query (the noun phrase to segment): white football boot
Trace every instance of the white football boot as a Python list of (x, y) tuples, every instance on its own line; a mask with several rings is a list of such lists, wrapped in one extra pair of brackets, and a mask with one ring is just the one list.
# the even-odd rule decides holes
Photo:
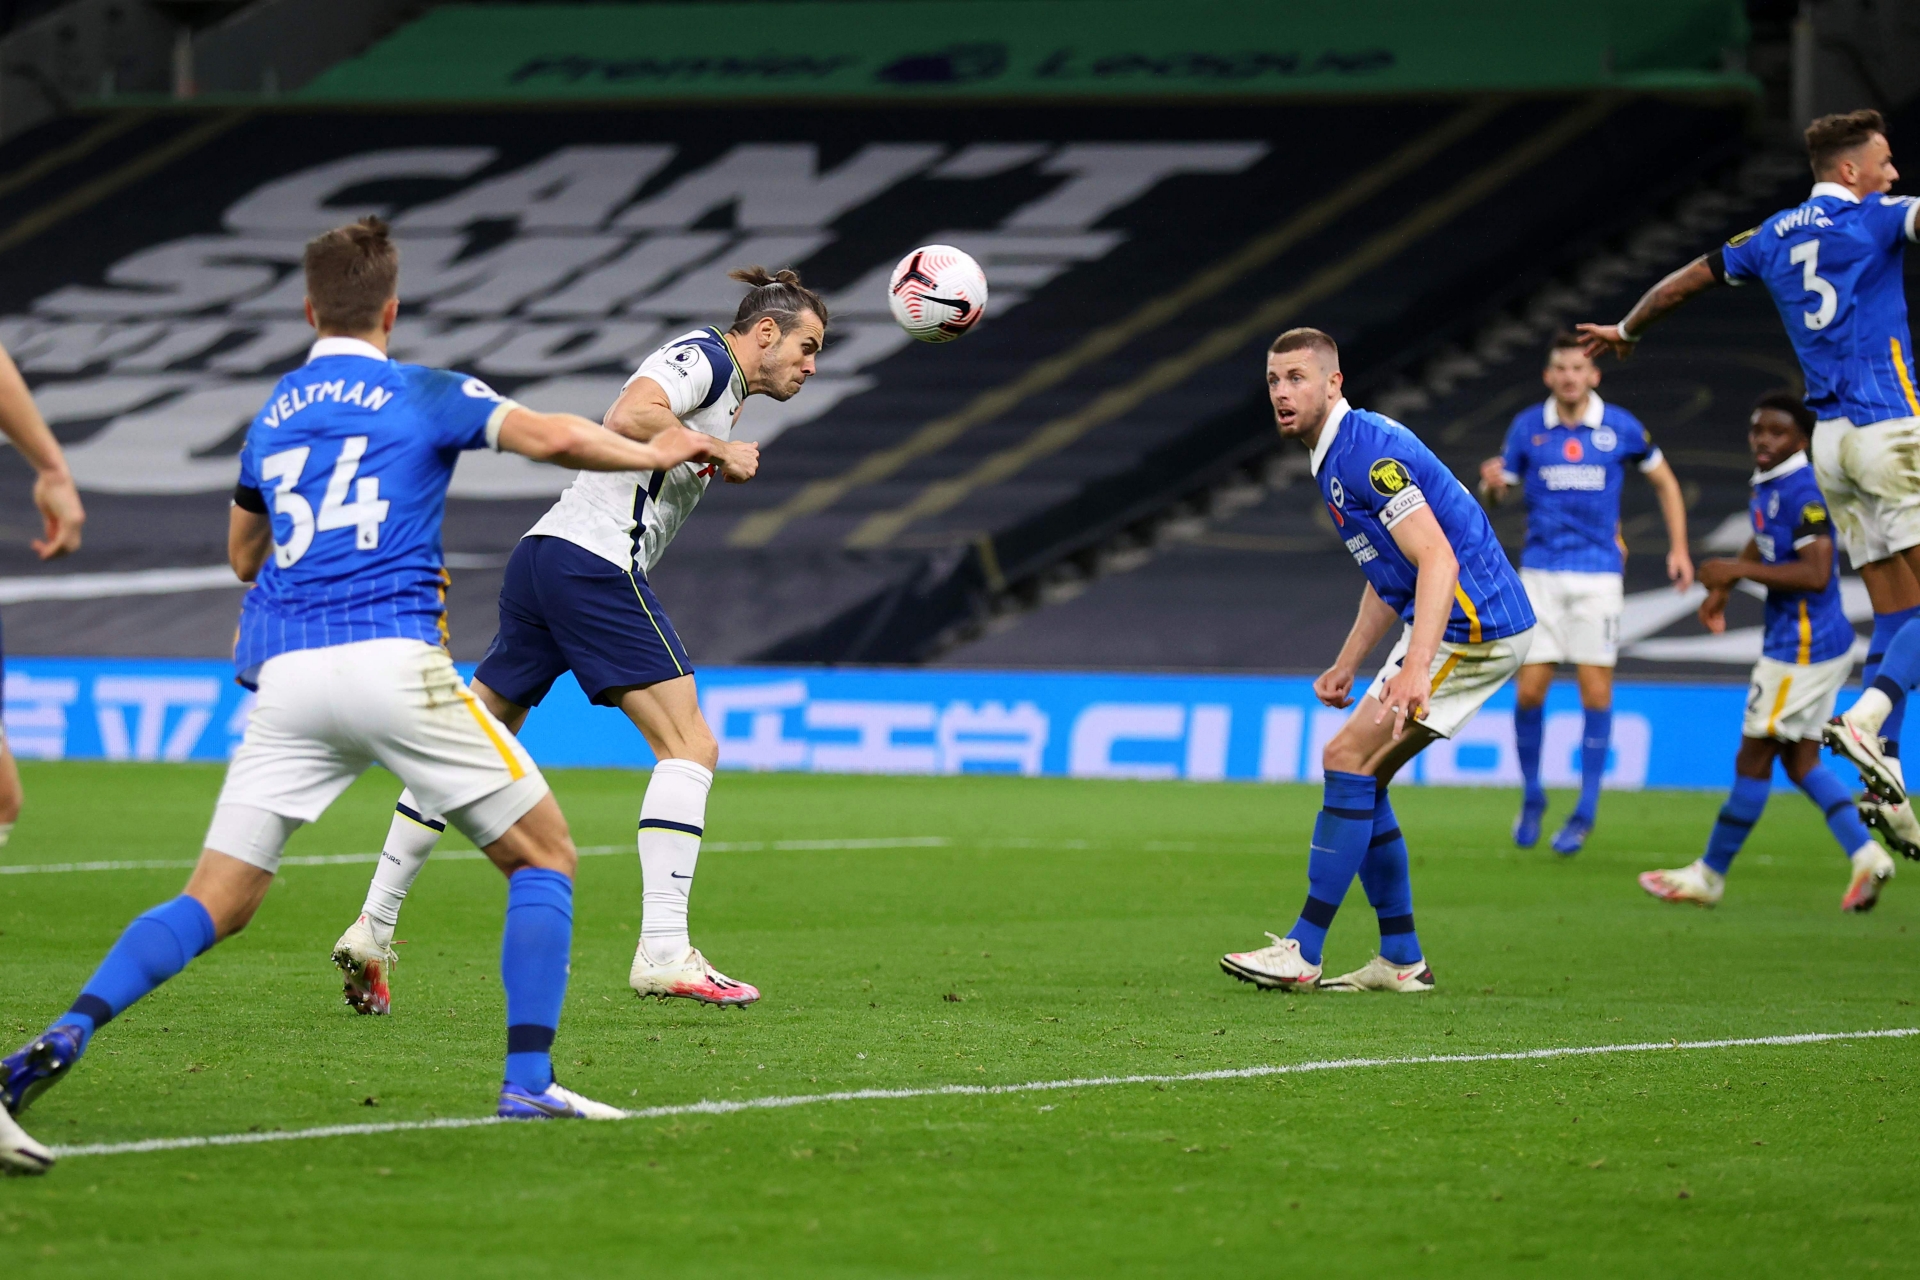
[(1884, 886), (1896, 873), (1896, 864), (1878, 844), (1869, 842), (1850, 856), (1852, 871), (1851, 880), (1841, 905), (1842, 912), (1864, 912), (1872, 910), (1878, 900)]
[(1863, 822), (1883, 835), (1890, 846), (1907, 858), (1920, 860), (1920, 819), (1915, 818), (1910, 800), (1895, 804), (1887, 802), (1884, 797), (1870, 791), (1856, 805)]
[(1690, 902), (1703, 907), (1712, 907), (1720, 901), (1724, 890), (1725, 876), (1697, 860), (1685, 867), (1669, 870), (1658, 870), (1642, 873), (1638, 878), (1639, 885), (1651, 895), (1671, 902)]
[(1405, 965), (1394, 963), (1377, 954), (1365, 966), (1349, 973), (1320, 981), (1320, 990), (1335, 992), (1386, 991), (1409, 993), (1432, 991), (1436, 984), (1431, 970), (1422, 958)]
[(26, 1133), (5, 1108), (0, 1108), (0, 1170), (11, 1175), (41, 1175), (54, 1166), (55, 1157), (49, 1149)]
[[(1854, 764), (1871, 789), (1890, 803), (1898, 804), (1908, 799), (1898, 760), (1885, 757), (1883, 741), (1879, 734), (1879, 718), (1872, 718), (1858, 703), (1849, 712), (1834, 716), (1823, 728), (1823, 741), (1828, 747)], [(1885, 704), (1885, 695), (1871, 688), (1861, 698), (1862, 703), (1872, 698)]]
[(663, 1002), (670, 998), (685, 998), (722, 1007), (743, 1007), (758, 1000), (761, 994), (754, 986), (731, 979), (713, 968), (697, 948), (690, 948), (682, 960), (667, 964), (655, 963), (642, 940), (637, 948), (630, 971), (629, 984), (640, 997), (654, 996)]
[(387, 1015), (390, 1011), (390, 975), (397, 962), (397, 956), (392, 947), (379, 940), (368, 917), (363, 913), (337, 941), (332, 953), (332, 961), (343, 974), (344, 1001), (362, 1015)]
[(1308, 963), (1301, 956), (1297, 940), (1267, 933), (1273, 945), (1242, 953), (1228, 953), (1221, 958), (1220, 966), (1227, 974), (1265, 989), (1311, 990), (1316, 987), (1322, 972), (1322, 966)]

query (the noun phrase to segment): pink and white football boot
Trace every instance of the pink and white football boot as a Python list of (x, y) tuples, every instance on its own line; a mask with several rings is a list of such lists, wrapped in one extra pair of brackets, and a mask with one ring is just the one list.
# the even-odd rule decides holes
[(630, 985), (641, 998), (651, 996), (663, 1001), (670, 998), (684, 998), (722, 1007), (743, 1007), (757, 1001), (761, 994), (754, 986), (731, 979), (713, 968), (697, 948), (689, 948), (685, 956), (676, 962), (665, 964), (654, 962), (643, 940), (636, 950), (629, 978)]

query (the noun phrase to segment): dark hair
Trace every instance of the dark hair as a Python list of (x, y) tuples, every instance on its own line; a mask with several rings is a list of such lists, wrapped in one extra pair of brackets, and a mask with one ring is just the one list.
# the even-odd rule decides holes
[(1805, 140), (1811, 168), (1816, 177), (1822, 174), (1844, 153), (1869, 141), (1874, 134), (1886, 134), (1885, 119), (1878, 110), (1864, 109), (1847, 113), (1826, 115), (1815, 120), (1805, 129)]
[(730, 332), (745, 332), (764, 317), (771, 317), (783, 334), (792, 329), (802, 313), (812, 312), (824, 328), (829, 319), (827, 307), (816, 292), (803, 286), (799, 274), (791, 269), (783, 269), (770, 274), (761, 266), (750, 266), (729, 271), (729, 278), (752, 286), (740, 303)]
[(1339, 370), (1339, 352), (1337, 344), (1332, 337), (1323, 331), (1308, 327), (1297, 327), (1284, 332), (1275, 339), (1269, 350), (1269, 354), (1278, 354), (1292, 351), (1309, 349), (1321, 352), (1330, 359), (1335, 371)]
[(1550, 343), (1547, 355), (1547, 363), (1550, 364), (1554, 355), (1563, 350), (1578, 350), (1584, 353), (1584, 343), (1580, 336), (1569, 330), (1562, 329), (1555, 334)]
[(1757, 415), (1760, 411), (1772, 410), (1784, 413), (1792, 419), (1802, 434), (1810, 439), (1815, 425), (1815, 415), (1806, 405), (1800, 395), (1785, 389), (1778, 389), (1762, 394), (1754, 404), (1753, 414)]
[(378, 326), (386, 303), (396, 295), (399, 264), (398, 248), (391, 239), (388, 224), (378, 216), (368, 216), (354, 223), (335, 228), (307, 242), (303, 257), (307, 297), (311, 301), (319, 328), (349, 333), (366, 332)]

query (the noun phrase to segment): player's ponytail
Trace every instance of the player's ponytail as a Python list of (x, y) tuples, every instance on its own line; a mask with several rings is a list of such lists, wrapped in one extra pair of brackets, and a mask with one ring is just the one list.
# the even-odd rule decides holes
[(797, 322), (801, 314), (809, 312), (816, 316), (823, 328), (828, 322), (828, 309), (818, 294), (802, 285), (799, 273), (787, 267), (771, 273), (761, 266), (754, 265), (731, 270), (728, 277), (751, 287), (740, 303), (730, 332), (745, 332), (764, 318), (772, 318), (782, 333), (789, 331)]

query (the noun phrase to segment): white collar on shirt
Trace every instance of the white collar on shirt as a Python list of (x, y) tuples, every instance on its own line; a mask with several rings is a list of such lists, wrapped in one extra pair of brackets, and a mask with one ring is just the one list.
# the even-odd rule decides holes
[(1811, 190), (1809, 200), (1823, 196), (1831, 197), (1855, 204), (1861, 203), (1860, 198), (1847, 188), (1837, 183), (1822, 181), (1816, 183)]
[[(1596, 428), (1602, 425), (1605, 404), (1595, 392), (1589, 390), (1580, 425), (1590, 428)], [(1544, 421), (1549, 430), (1567, 425), (1561, 421), (1555, 399), (1550, 396), (1543, 406)]]
[(1751, 483), (1756, 484), (1773, 480), (1811, 466), (1805, 451), (1797, 451), (1770, 470), (1763, 472), (1756, 469), (1751, 478)]
[(384, 363), (389, 361), (389, 356), (371, 344), (359, 339), (349, 337), (333, 336), (318, 339), (310, 348), (308, 362), (322, 357), (348, 355), (370, 358)]
[(1348, 402), (1343, 396), (1331, 409), (1310, 457), (1310, 470), (1316, 476), (1344, 418), (1351, 408)]

